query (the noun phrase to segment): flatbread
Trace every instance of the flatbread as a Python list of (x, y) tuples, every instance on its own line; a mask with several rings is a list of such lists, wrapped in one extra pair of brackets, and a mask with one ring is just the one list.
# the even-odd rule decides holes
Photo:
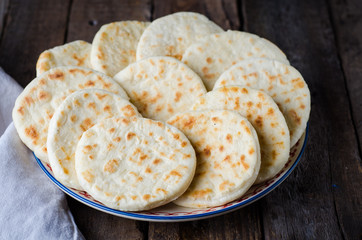
[(114, 118), (108, 119), (94, 126), (85, 132), (79, 142), (76, 151), (76, 170), (81, 186), (97, 200), (112, 208), (127, 211), (134, 211), (147, 210), (168, 203), (181, 195), (187, 188), (191, 182), (194, 175), (196, 164), (196, 157), (193, 147), (181, 131), (169, 125), (148, 119), (136, 117), (132, 119)]
[(123, 87), (131, 99), (131, 101), (138, 109), (143, 116), (152, 119), (165, 121), (176, 113), (186, 111), (194, 102), (199, 97), (207, 92), (199, 76), (181, 62), (171, 57), (151, 57), (132, 64), (119, 73), (113, 78)]
[(90, 58), (91, 64), (94, 69), (104, 73), (112, 77), (131, 63), (135, 62), (136, 58), (136, 51), (139, 40), (145, 28), (150, 24), (149, 22), (133, 21), (121, 21), (107, 24), (102, 26), (95, 36), (92, 43), (92, 48)]
[(261, 59), (252, 59), (242, 61), (232, 67), (222, 74), (215, 84), (214, 89), (224, 86), (240, 85), (262, 90), (272, 97), (279, 107), (285, 118), (290, 132), (291, 146), (293, 146), (299, 139), (302, 135), (306, 127), (310, 112), (310, 93), (308, 87), (300, 73), (293, 67), (274, 60), (259, 58)]
[(233, 65), (240, 61), (245, 59), (258, 57), (274, 59), (289, 65), (289, 62), (284, 53), (275, 45), (269, 41), (256, 35), (244, 32), (230, 30), (226, 32), (213, 34), (205, 37), (187, 48), (181, 60), (197, 73), (202, 79), (207, 89), (211, 90), (215, 82), (222, 73)]
[(47, 140), (47, 148), (49, 161), (56, 179), (67, 186), (78, 189), (82, 189), (78, 181), (75, 170), (75, 152), (77, 144), (83, 133), (99, 121), (116, 116), (127, 118), (137, 116), (141, 116), (133, 105), (127, 100), (116, 94), (104, 90), (96, 89), (84, 89), (76, 92), (68, 96), (56, 110), (49, 124)]
[(283, 168), (289, 157), (290, 141), (289, 131), (284, 117), (276, 104), (271, 97), (262, 91), (253, 89), (248, 87), (233, 86), (229, 86), (216, 89), (199, 98), (195, 104), (190, 108), (193, 110), (216, 109), (224, 109), (237, 111), (237, 112), (248, 119), (251, 123), (257, 132), (259, 140), (261, 152), (261, 165), (258, 177), (255, 183), (260, 183), (273, 177)]
[(218, 26), (203, 15), (191, 12), (179, 12), (172, 14), (154, 20), (141, 36), (137, 49), (136, 55), (138, 60), (154, 56), (170, 56), (181, 60), (183, 54), (187, 47), (204, 36), (215, 33), (224, 31)]
[(206, 110), (202, 111), (187, 112), (178, 114), (169, 119), (168, 123), (180, 129), (187, 137), (191, 142), (195, 149), (197, 156), (197, 166), (195, 176), (190, 186), (184, 194), (173, 202), (178, 205), (186, 207), (198, 208), (218, 206), (234, 200), (242, 196), (253, 184), (258, 174), (260, 166), (260, 149), (257, 134), (251, 124), (246, 119), (236, 112), (225, 110)]
[(39, 158), (44, 161), (48, 162), (46, 143), (47, 139), (48, 127), (49, 122), (53, 115), (56, 109), (66, 97), (77, 90), (89, 88), (97, 88), (107, 90), (119, 95), (124, 98), (128, 99), (127, 95), (121, 87), (111, 78), (94, 70), (85, 68), (84, 67), (59, 67), (53, 68), (31, 81), (17, 99), (12, 114), (14, 124), (21, 139), (35, 154)]
[(82, 67), (91, 68), (90, 59), (91, 48), (91, 44), (87, 42), (81, 40), (77, 40), (63, 45), (52, 48), (41, 53), (38, 59), (36, 66), (37, 77), (38, 76), (54, 67), (63, 66), (78, 66)]

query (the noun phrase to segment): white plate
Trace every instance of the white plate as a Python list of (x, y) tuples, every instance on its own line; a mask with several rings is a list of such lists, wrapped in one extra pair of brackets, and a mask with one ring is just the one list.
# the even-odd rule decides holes
[(83, 203), (98, 210), (114, 215), (131, 219), (138, 220), (158, 222), (170, 222), (187, 221), (203, 219), (213, 217), (233, 211), (245, 206), (265, 196), (273, 190), (288, 177), (300, 160), (307, 141), (308, 125), (306, 130), (295, 146), (291, 149), (289, 159), (282, 170), (273, 178), (263, 183), (254, 186), (243, 196), (237, 200), (231, 202), (221, 206), (202, 209), (194, 209), (181, 207), (171, 203), (148, 211), (136, 212), (126, 212), (113, 209), (105, 206), (101, 203), (93, 199), (87, 192), (67, 187), (54, 178), (50, 165), (40, 160), (34, 155), (39, 165), (49, 178), (54, 183), (63, 191), (70, 196)]

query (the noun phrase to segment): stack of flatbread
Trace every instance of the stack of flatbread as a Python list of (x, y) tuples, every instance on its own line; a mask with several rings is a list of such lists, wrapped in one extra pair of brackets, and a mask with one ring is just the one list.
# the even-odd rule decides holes
[(171, 202), (184, 207), (201, 208), (221, 205), (237, 199), (244, 195), (253, 184), (261, 183), (274, 177), (284, 166), (288, 160), (290, 148), (299, 140), (305, 130), (310, 111), (310, 95), (308, 87), (300, 73), (290, 65), (285, 55), (277, 46), (265, 39), (253, 34), (237, 31), (225, 31), (204, 16), (190, 12), (179, 12), (149, 22), (129, 21), (114, 22), (101, 27), (91, 44), (83, 41), (76, 41), (47, 50), (40, 54), (36, 67), (37, 76), (24, 90), (17, 100), (13, 112), (14, 124), (22, 141), (44, 162), (48, 162), (57, 180), (68, 187), (86, 191), (96, 199), (111, 208), (128, 211), (139, 211), (151, 209)]

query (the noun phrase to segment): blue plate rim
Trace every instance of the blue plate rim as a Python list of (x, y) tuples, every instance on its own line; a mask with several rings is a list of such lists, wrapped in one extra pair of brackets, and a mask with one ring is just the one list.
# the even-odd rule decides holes
[(122, 216), (128, 218), (146, 221), (160, 221), (164, 220), (169, 221), (176, 221), (200, 219), (205, 218), (211, 215), (218, 215), (232, 211), (249, 204), (257, 200), (266, 195), (272, 191), (286, 179), (294, 169), (299, 162), (304, 151), (306, 146), (308, 135), (309, 123), (307, 123), (303, 145), (299, 153), (297, 158), (293, 164), (286, 172), (283, 176), (271, 185), (264, 190), (258, 193), (254, 196), (247, 200), (225, 208), (205, 213), (196, 214), (183, 216), (153, 216), (136, 213), (117, 210), (95, 203), (75, 193), (66, 187), (62, 184), (56, 179), (52, 176), (42, 163), (40, 159), (38, 159), (33, 151), (33, 154), (37, 162), (40, 167), (52, 181), (58, 187), (66, 193), (75, 199), (98, 210), (118, 216)]

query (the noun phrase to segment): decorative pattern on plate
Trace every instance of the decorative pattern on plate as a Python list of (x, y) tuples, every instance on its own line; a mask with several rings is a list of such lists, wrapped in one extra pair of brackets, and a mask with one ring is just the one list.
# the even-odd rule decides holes
[(273, 178), (263, 183), (254, 186), (243, 196), (239, 199), (223, 205), (221, 206), (202, 209), (194, 209), (181, 207), (171, 203), (148, 211), (138, 212), (126, 212), (108, 208), (94, 198), (86, 192), (71, 188), (67, 188), (54, 178), (50, 165), (40, 160), (34, 155), (37, 162), (41, 168), (54, 184), (67, 194), (79, 201), (89, 206), (101, 211), (114, 215), (131, 219), (147, 221), (162, 222), (171, 222), (196, 220), (213, 217), (233, 211), (245, 206), (263, 197), (269, 193), (285, 180), (294, 169), (300, 160), (307, 141), (308, 129), (308, 124), (305, 132), (299, 140), (292, 148), (290, 152), (290, 156), (288, 161), (280, 172)]

